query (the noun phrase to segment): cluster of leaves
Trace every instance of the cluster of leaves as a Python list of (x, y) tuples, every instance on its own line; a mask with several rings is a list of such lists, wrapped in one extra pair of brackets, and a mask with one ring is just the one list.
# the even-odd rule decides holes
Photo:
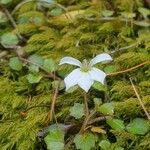
[[(116, 0), (112, 1), (100, 0), (55, 0), (36, 0), (25, 0), (21, 2), (18, 0), (0, 0), (0, 88), (0, 131), (1, 135), (0, 140), (0, 149), (4, 150), (13, 149), (25, 150), (38, 149), (42, 150), (46, 148), (52, 150), (73, 149), (90, 150), (90, 149), (135, 150), (145, 150), (150, 149), (150, 131), (149, 133), (150, 126), (145, 114), (137, 99), (129, 80), (129, 76), (133, 78), (134, 82), (146, 108), (150, 113), (150, 72), (148, 63), (136, 69), (111, 76), (111, 73), (126, 70), (148, 61), (150, 57), (150, 11), (146, 2), (145, 3), (141, 0)], [(64, 66), (59, 68), (57, 65), (60, 59), (67, 55), (72, 56), (81, 60), (85, 58), (88, 59), (103, 52), (111, 53), (114, 60), (111, 64), (107, 65), (103, 64), (99, 65), (108, 75), (105, 86), (95, 82), (90, 92), (89, 99), (89, 107), (91, 111), (96, 111), (92, 119), (86, 127), (86, 131), (82, 134), (79, 133), (79, 128), (85, 117), (83, 99), (76, 87), (73, 88), (66, 92), (63, 80), (64, 76), (73, 68)], [(59, 123), (47, 126), (46, 121), (53, 95), (53, 92), (59, 80), (54, 76), (57, 75), (61, 81), (55, 107), (55, 118)], [(99, 118), (101, 120), (94, 121)]]

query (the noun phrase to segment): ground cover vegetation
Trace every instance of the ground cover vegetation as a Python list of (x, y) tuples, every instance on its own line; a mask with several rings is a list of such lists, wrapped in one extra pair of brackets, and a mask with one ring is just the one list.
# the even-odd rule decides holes
[[(7, 150), (74, 150), (78, 149), (85, 150), (150, 150), (150, 144), (150, 80), (150, 0), (70, 0), (0, 0), (0, 136), (0, 150)], [(82, 62), (84, 59), (89, 60), (102, 53), (107, 53), (112, 57), (112, 61), (97, 64), (96, 67), (104, 71), (107, 75), (104, 85), (96, 81), (87, 93), (78, 86), (74, 86), (65, 91), (64, 77), (77, 67), (69, 65), (58, 65), (62, 58), (68, 56), (76, 58)]]

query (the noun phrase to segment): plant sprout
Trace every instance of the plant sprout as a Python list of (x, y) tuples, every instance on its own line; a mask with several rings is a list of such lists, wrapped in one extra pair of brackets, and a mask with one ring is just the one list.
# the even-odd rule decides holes
[(100, 62), (107, 61), (111, 61), (112, 59), (112, 58), (109, 54), (105, 53), (101, 54), (100, 54), (95, 57), (89, 62), (85, 59), (84, 59), (82, 63), (78, 60), (72, 57), (65, 57), (61, 59), (59, 65), (66, 64), (74, 65), (79, 67), (74, 70), (66, 77), (65, 77), (64, 81), (66, 86), (66, 90), (67, 90), (72, 87), (76, 85), (77, 85), (82, 88), (85, 92), (88, 92), (90, 88), (94, 82), (95, 81), (97, 81), (103, 84), (104, 84), (104, 82), (106, 75), (104, 72), (99, 69), (95, 68), (94, 65)]

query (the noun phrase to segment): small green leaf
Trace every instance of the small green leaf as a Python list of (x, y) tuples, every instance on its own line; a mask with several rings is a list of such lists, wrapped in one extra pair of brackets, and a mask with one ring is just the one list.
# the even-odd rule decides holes
[(58, 124), (58, 126), (56, 125), (54, 126), (53, 124), (50, 128), (49, 126), (49, 131), (48, 135), (44, 138), (45, 144), (46, 142), (47, 148), (49, 150), (63, 150), (64, 148), (64, 131), (63, 131), (61, 126), (60, 128)]
[(62, 9), (60, 8), (54, 8), (54, 9), (50, 11), (50, 14), (53, 16), (58, 16), (62, 14)]
[(74, 86), (69, 88), (66, 92), (67, 93), (72, 93), (78, 89), (78, 86), (76, 85)]
[(13, 1), (11, 0), (0, 0), (0, 4), (7, 4)]
[(56, 80), (52, 82), (52, 86), (53, 88), (57, 88), (59, 85), (59, 90), (63, 90), (65, 88), (65, 84), (64, 81), (60, 81)]
[(39, 67), (35, 65), (32, 65), (32, 63), (29, 67), (29, 71), (33, 73), (35, 73), (39, 72)]
[(122, 147), (115, 147), (115, 149), (113, 150), (124, 150), (124, 148)]
[(29, 73), (26, 77), (29, 83), (34, 84), (32, 83), (37, 83), (41, 80), (42, 76), (43, 75), (37, 74), (35, 74)]
[(99, 145), (102, 149), (103, 150), (108, 150), (110, 148), (111, 144), (108, 140), (102, 140), (99, 144)]
[(104, 17), (108, 17), (112, 16), (114, 12), (109, 10), (104, 10), (102, 13), (102, 14)]
[(133, 134), (144, 135), (149, 131), (150, 127), (147, 121), (148, 120), (146, 120), (142, 118), (136, 118), (128, 124), (126, 128), (128, 132), (132, 133)]
[(81, 134), (78, 134), (76, 135), (74, 141), (75, 144), (77, 149), (84, 150), (92, 150), (90, 149), (95, 147), (95, 144), (96, 140), (97, 140), (95, 135), (91, 133), (87, 133), (89, 132), (79, 135)]
[(125, 129), (124, 122), (122, 120), (116, 119), (114, 119), (110, 118), (112, 119), (107, 119), (106, 122), (110, 127), (111, 125), (111, 128), (118, 131), (123, 130)]
[(106, 103), (104, 104), (99, 107), (98, 106), (98, 111), (104, 114), (105, 115), (113, 115), (114, 113), (114, 107), (112, 103)]
[(34, 54), (35, 55), (31, 55), (29, 58), (29, 60), (32, 64), (33, 62), (33, 65), (42, 66), (44, 62), (44, 60), (41, 56)]
[(17, 45), (19, 42), (18, 38), (15, 34), (11, 33), (6, 33), (1, 36), (1, 40), (0, 40), (2, 45), (11, 46)]
[(76, 118), (74, 119), (80, 119), (84, 114), (84, 105), (79, 103), (75, 103), (73, 107), (70, 108), (70, 115), (74, 117)]
[(18, 57), (12, 57), (14, 58), (10, 58), (9, 63), (9, 67), (10, 65), (11, 69), (18, 71), (20, 71), (22, 68), (22, 63), (19, 59)]
[(112, 73), (116, 71), (117, 70), (115, 66), (113, 65), (108, 65), (110, 66), (106, 66), (104, 69), (105, 73), (108, 73), (106, 74), (111, 73)]
[(51, 72), (55, 71), (56, 67), (54, 61), (51, 59), (45, 59), (44, 64), (43, 66), (46, 71)]
[(1, 23), (5, 23), (9, 20), (8, 19), (5, 14), (5, 12), (4, 14), (1, 10), (0, 12), (0, 25)]
[(95, 89), (101, 91), (105, 91), (105, 86), (102, 84), (96, 81), (95, 81), (93, 85), (91, 86)]

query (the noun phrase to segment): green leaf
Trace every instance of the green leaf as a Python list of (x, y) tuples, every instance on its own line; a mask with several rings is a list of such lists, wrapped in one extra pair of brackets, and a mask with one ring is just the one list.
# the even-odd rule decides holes
[(112, 103), (106, 103), (104, 104), (99, 107), (98, 106), (98, 111), (104, 114), (105, 115), (113, 115), (114, 113), (114, 107)]
[(52, 82), (52, 86), (53, 88), (57, 88), (59, 84), (59, 90), (63, 90), (65, 88), (65, 84), (63, 80), (61, 81), (56, 80)]
[(29, 73), (26, 77), (29, 83), (34, 84), (32, 83), (37, 83), (41, 80), (42, 76), (43, 75), (37, 74), (35, 74)]
[(43, 66), (44, 69), (48, 72), (52, 72), (56, 70), (56, 67), (54, 61), (51, 59), (45, 59)]
[(66, 92), (67, 93), (72, 93), (78, 89), (78, 86), (76, 85), (74, 86), (69, 88)]
[(10, 65), (11, 69), (18, 71), (20, 71), (22, 68), (22, 63), (19, 59), (18, 57), (12, 57), (14, 58), (10, 58), (9, 63), (9, 67)]
[(29, 67), (29, 71), (33, 73), (35, 73), (39, 72), (39, 67), (35, 65), (32, 65), (32, 63)]
[(96, 80), (92, 86), (94, 89), (101, 91), (105, 91), (105, 86), (97, 81)]
[(80, 134), (82, 135), (78, 134), (76, 135), (74, 141), (75, 144), (77, 149), (86, 150), (92, 150), (90, 149), (95, 147), (95, 143), (97, 139), (96, 140), (96, 136), (94, 134), (90, 133), (86, 132), (88, 133)]
[(41, 67), (43, 65), (44, 61), (44, 60), (41, 56), (34, 54), (35, 55), (31, 55), (29, 58), (29, 60), (32, 64), (33, 62), (33, 66), (34, 64)]
[(104, 71), (106, 74), (115, 72), (117, 70), (115, 66), (113, 65), (109, 65), (105, 67), (104, 70)]
[(106, 122), (110, 127), (111, 125), (111, 128), (118, 131), (123, 130), (125, 129), (124, 122), (122, 120), (118, 119), (114, 119), (110, 118), (112, 119), (107, 119)]
[(104, 150), (108, 150), (110, 148), (111, 144), (108, 140), (102, 140), (99, 144), (100, 147)]
[(109, 10), (104, 10), (102, 13), (102, 14), (104, 17), (108, 17), (112, 16), (114, 12)]
[(84, 105), (79, 103), (75, 103), (73, 107), (70, 108), (70, 115), (74, 117), (76, 118), (74, 119), (80, 119), (84, 114)]
[(62, 14), (62, 9), (60, 8), (54, 8), (54, 9), (50, 11), (50, 14), (53, 16), (58, 16)]
[(122, 147), (115, 147), (115, 149), (113, 150), (124, 150), (124, 148)]
[(0, 3), (3, 4), (7, 4), (13, 1), (11, 0), (0, 0)]
[(47, 148), (49, 150), (63, 150), (64, 148), (64, 130), (63, 132), (62, 127), (55, 125), (51, 125), (53, 126), (49, 127), (49, 131), (48, 135), (44, 138), (45, 144), (46, 142)]
[(1, 40), (0, 40), (2, 45), (11, 46), (17, 45), (19, 42), (18, 38), (15, 34), (11, 33), (6, 33), (1, 36)]
[(0, 11), (0, 23), (5, 23), (9, 20), (8, 19), (5, 14), (6, 13), (4, 13)]
[(150, 127), (147, 121), (148, 120), (146, 120), (142, 118), (136, 118), (128, 124), (126, 128), (128, 132), (132, 133), (133, 134), (144, 135), (149, 131)]

